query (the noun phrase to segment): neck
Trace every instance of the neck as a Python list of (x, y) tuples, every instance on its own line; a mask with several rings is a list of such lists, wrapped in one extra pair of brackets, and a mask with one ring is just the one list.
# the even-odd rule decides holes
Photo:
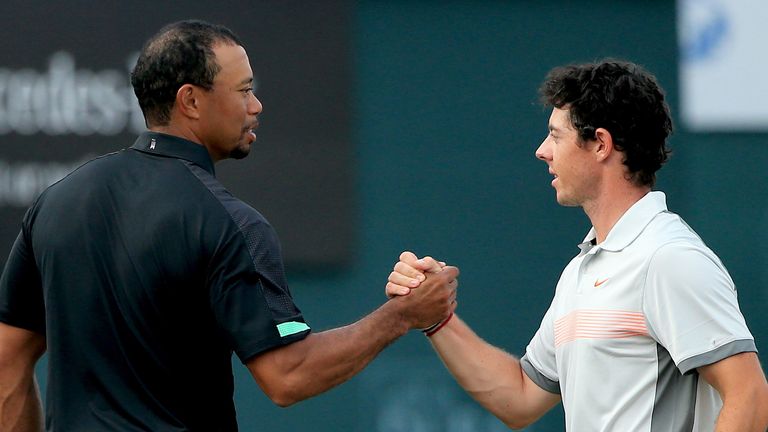
[(595, 199), (584, 204), (583, 208), (590, 220), (596, 232), (596, 240), (598, 244), (604, 241), (613, 227), (629, 208), (645, 196), (650, 190), (650, 186), (645, 186), (639, 187), (628, 183), (608, 192), (601, 194)]
[(151, 131), (179, 137), (203, 146), (208, 150), (212, 160), (215, 163), (222, 159), (216, 155), (211, 153), (209, 148), (203, 144), (201, 139), (192, 129), (183, 125), (178, 125), (171, 122), (168, 125), (154, 126), (147, 128)]
[(165, 133), (163, 134), (171, 135), (185, 139), (196, 143), (202, 145), (201, 141), (191, 129), (171, 124), (167, 124), (169, 125), (152, 126), (148, 128), (151, 132)]

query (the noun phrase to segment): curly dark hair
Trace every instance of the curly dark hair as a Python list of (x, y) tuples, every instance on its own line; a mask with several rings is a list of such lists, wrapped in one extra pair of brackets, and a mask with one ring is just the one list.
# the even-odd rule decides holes
[(656, 173), (671, 153), (666, 147), (666, 139), (673, 131), (669, 108), (662, 90), (653, 75), (640, 66), (629, 62), (612, 59), (607, 59), (596, 63), (576, 64), (556, 68), (550, 71), (539, 90), (542, 102), (546, 105), (569, 110), (572, 123), (582, 141), (595, 139), (595, 130), (600, 127), (609, 131), (616, 149), (624, 153), (624, 162), (635, 184), (651, 186), (655, 185)]
[(214, 45), (220, 43), (242, 45), (237, 36), (225, 27), (197, 20), (187, 20), (173, 23), (164, 27), (154, 36), (147, 41), (140, 54), (131, 75), (131, 82), (148, 126), (166, 126), (170, 120), (170, 114), (178, 89), (185, 84), (192, 84), (208, 89), (212, 88), (214, 78), (220, 69), (213, 52)]

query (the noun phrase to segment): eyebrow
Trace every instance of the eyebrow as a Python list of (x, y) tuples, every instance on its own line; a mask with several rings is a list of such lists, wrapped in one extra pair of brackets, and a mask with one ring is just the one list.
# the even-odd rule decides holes
[(238, 86), (241, 86), (247, 84), (253, 83), (254, 79), (253, 77), (250, 77), (245, 79), (238, 84)]

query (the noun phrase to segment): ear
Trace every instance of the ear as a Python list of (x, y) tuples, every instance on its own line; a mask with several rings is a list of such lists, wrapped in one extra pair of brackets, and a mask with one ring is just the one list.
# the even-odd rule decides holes
[(595, 140), (596, 145), (594, 149), (595, 154), (599, 161), (603, 161), (609, 158), (614, 151), (614, 146), (613, 142), (612, 137), (609, 131), (603, 128), (597, 128), (595, 131)]
[(175, 105), (181, 115), (184, 117), (192, 119), (200, 119), (200, 98), (202, 89), (190, 84), (184, 84), (178, 89), (176, 96)]

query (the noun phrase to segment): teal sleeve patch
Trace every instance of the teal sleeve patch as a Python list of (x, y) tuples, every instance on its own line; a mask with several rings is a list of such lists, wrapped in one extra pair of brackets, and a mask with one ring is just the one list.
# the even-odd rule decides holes
[(285, 337), (291, 335), (310, 329), (310, 328), (306, 323), (292, 321), (283, 323), (277, 325), (277, 328), (281, 337)]

